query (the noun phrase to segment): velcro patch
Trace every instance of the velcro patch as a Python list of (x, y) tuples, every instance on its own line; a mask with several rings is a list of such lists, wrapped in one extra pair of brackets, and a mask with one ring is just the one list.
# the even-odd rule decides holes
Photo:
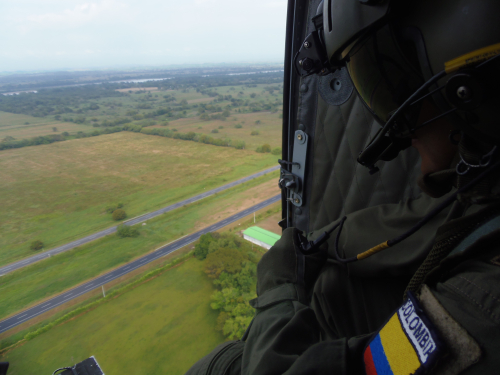
[(443, 347), (442, 343), (432, 323), (427, 317), (414, 296), (409, 292), (407, 301), (402, 305), (370, 342), (366, 348), (364, 354), (365, 371), (367, 375), (403, 375), (418, 374), (427, 371), (434, 366)]

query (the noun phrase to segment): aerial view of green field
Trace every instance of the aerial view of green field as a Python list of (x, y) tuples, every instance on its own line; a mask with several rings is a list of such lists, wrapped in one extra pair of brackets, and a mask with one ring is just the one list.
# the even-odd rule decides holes
[(210, 145), (128, 132), (121, 132), (113, 134), (4, 151), (0, 151), (0, 203), (4, 208), (0, 214), (0, 226), (4, 234), (0, 240), (0, 265), (31, 254), (30, 243), (35, 240), (40, 240), (49, 248), (114, 224), (114, 220), (106, 211), (109, 206), (121, 204), (130, 218), (188, 197), (222, 184), (254, 173), (276, 163), (277, 156), (250, 151)]
[(111, 235), (42, 261), (3, 276), (0, 280), (0, 319), (17, 311), (63, 291), (119, 265), (126, 263), (139, 256), (155, 249), (162, 245), (207, 226), (278, 193), (276, 172), (259, 178), (239, 186), (150, 220), (144, 226), (140, 226), (140, 235), (134, 238), (121, 238), (116, 235)]
[[(210, 308), (210, 295), (216, 290), (204, 273), (202, 267), (203, 263), (193, 258), (189, 260), (174, 268), (86, 313), (53, 328), (49, 331), (0, 356), (0, 360), (11, 362), (10, 374), (49, 374), (57, 368), (68, 366), (94, 355), (105, 372), (111, 374), (139, 373), (144, 374), (183, 374), (202, 356), (209, 353), (215, 346), (224, 341), (223, 335), (215, 329), (218, 312)], [(133, 372), (131, 368), (141, 369)]]
[[(35, 93), (0, 96), (0, 237), (0, 267), (116, 225), (123, 221), (172, 204), (276, 165), (281, 154), (282, 76), (277, 73), (251, 76), (190, 76), (157, 81), (124, 82), (40, 89)], [(14, 329), (1, 331), (0, 360), (12, 363), (8, 374), (32, 374), (52, 371), (58, 367), (75, 364), (93, 354), (108, 373), (127, 373), (132, 362), (141, 367), (140, 373), (182, 374), (198, 359), (227, 338), (240, 336), (254, 315), (247, 301), (255, 296), (255, 256), (236, 257), (247, 278), (246, 286), (232, 291), (241, 305), (232, 316), (222, 304), (216, 310), (211, 295), (222, 292), (203, 272), (203, 262), (192, 258), (118, 295), (113, 294), (151, 268), (194, 250), (195, 243), (107, 284), (113, 297), (96, 307), (86, 310), (28, 341), (21, 341), (35, 330), (100, 298), (94, 290), (30, 320), (21, 319), (26, 309), (44, 304), (71, 289), (137, 260), (163, 246), (209, 226), (278, 194), (278, 170), (163, 214), (127, 229), (127, 234), (114, 233), (0, 276), (0, 320), (18, 319)], [(270, 230), (280, 233), (281, 206), (278, 202), (257, 212), (257, 221)], [(241, 230), (253, 224), (254, 218), (247, 218), (223, 227), (220, 231), (232, 235), (237, 243), (243, 239)], [(212, 244), (211, 252), (225, 246)], [(119, 336), (112, 332), (125, 325)], [(253, 245), (245, 244), (244, 248), (253, 250)], [(74, 340), (85, 333), (85, 340)]]

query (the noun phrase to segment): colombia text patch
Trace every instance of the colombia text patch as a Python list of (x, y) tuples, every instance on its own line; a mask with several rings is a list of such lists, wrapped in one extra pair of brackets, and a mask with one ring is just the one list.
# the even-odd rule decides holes
[(372, 340), (364, 351), (364, 362), (367, 375), (402, 375), (419, 374), (433, 367), (442, 348), (442, 344), (433, 325), (420, 307), (418, 302), (410, 292), (409, 297)]

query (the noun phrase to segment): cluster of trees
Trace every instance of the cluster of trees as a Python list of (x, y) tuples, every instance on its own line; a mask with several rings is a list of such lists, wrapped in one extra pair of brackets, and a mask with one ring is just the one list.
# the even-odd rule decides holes
[(214, 120), (220, 120), (225, 121), (230, 115), (230, 111), (227, 109), (226, 109), (220, 113), (216, 113), (209, 115), (206, 113), (201, 113), (200, 118), (200, 119), (205, 121)]
[(133, 237), (138, 237), (140, 233), (138, 229), (134, 227), (123, 224), (122, 224), (117, 227), (117, 234), (120, 238)]
[(211, 297), (211, 307), (219, 312), (216, 329), (220, 330), (228, 339), (237, 339), (242, 336), (253, 318), (255, 312), (248, 302), (255, 297), (256, 275), (256, 266), (258, 258), (247, 242), (242, 240), (239, 236), (229, 233), (208, 233), (200, 237), (200, 241), (195, 247), (195, 256), (199, 259), (205, 261), (204, 270), (208, 277), (212, 279), (217, 290)]
[[(8, 96), (0, 95), (0, 111), (30, 115), (36, 117), (44, 117), (50, 115), (58, 115), (76, 112), (77, 113), (82, 113), (86, 110), (93, 110), (98, 109), (98, 105), (94, 103), (90, 103), (87, 107), (78, 109), (79, 105), (87, 104), (91, 100), (107, 97), (120, 97), (126, 94), (115, 91), (114, 85), (86, 85), (84, 86), (48, 89), (40, 89), (37, 94), (29, 93), (25, 93), (18, 95)], [(77, 108), (75, 110), (69, 107)]]
[(115, 221), (119, 221), (125, 219), (127, 216), (126, 212), (122, 209), (120, 208), (118, 208), (112, 212), (112, 219)]
[(44, 247), (44, 243), (40, 240), (34, 240), (30, 245), (30, 249), (34, 251), (36, 251), (40, 250)]
[(281, 155), (282, 153), (282, 149), (278, 147), (274, 149), (271, 149), (271, 147), (269, 144), (265, 144), (262, 146), (257, 148), (256, 151), (256, 152), (261, 153), (271, 153), (274, 155)]
[(115, 205), (111, 205), (106, 208), (106, 212), (110, 214), (111, 214), (117, 209), (121, 209), (125, 206), (124, 205), (123, 203), (119, 203)]

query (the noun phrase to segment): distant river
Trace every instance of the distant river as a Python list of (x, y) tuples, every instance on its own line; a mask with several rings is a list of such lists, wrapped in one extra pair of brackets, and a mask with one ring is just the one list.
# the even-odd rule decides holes
[[(159, 81), (168, 80), (176, 77), (169, 77), (167, 78), (157, 78), (135, 79), (131, 79), (112, 81), (106, 81), (90, 83), (73, 84), (69, 85), (57, 86), (43, 87), (38, 89), (50, 88), (73, 87), (83, 86), (88, 85), (94, 84), (113, 83), (138, 83), (154, 81)], [(267, 73), (284, 72), (284, 70), (270, 70), (268, 71), (247, 72), (237, 73), (230, 73), (222, 74), (228, 76), (247, 75), (263, 73)], [(22, 93), (37, 93), (37, 90), (28, 90), (26, 91), (19, 91), (4, 93), (1, 95), (7, 96), (18, 95)], [(203, 75), (200, 77), (206, 77), (213, 76), (215, 75)]]

